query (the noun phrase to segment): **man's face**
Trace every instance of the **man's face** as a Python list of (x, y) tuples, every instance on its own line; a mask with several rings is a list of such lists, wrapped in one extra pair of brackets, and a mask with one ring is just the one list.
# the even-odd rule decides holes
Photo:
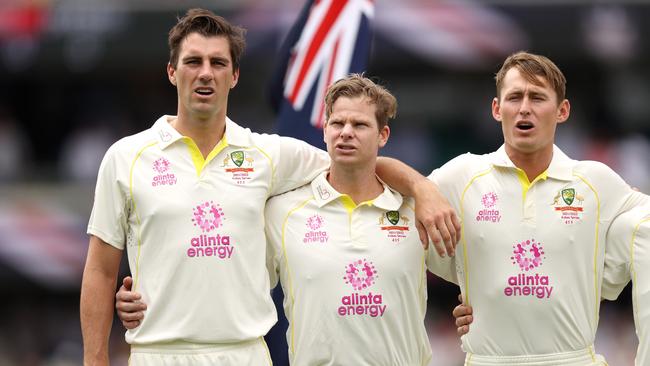
[(339, 97), (332, 106), (332, 112), (324, 127), (324, 140), (333, 165), (337, 164), (343, 167), (363, 167), (369, 164), (374, 166), (379, 148), (383, 147), (386, 143), (390, 132), (388, 126), (379, 129), (375, 114), (377, 107), (373, 104), (369, 104), (366, 97), (359, 96), (353, 98)]
[(230, 53), (230, 48), (227, 38), (222, 36), (214, 36), (206, 37), (197, 33), (191, 33), (181, 42), (178, 61), (176, 69), (169, 63), (167, 69), (170, 82), (177, 87), (179, 101), (178, 114), (193, 118), (209, 119), (219, 113), (225, 113), (227, 105), (229, 90), (235, 86), (238, 80), (239, 70), (234, 70)]
[(548, 81), (540, 77), (541, 86), (535, 85), (526, 80), (521, 74), (518, 68), (514, 67), (508, 70), (503, 80), (502, 88), (499, 96), (492, 101), (492, 112), (495, 119), (501, 122), (507, 153), (531, 154), (546, 151), (552, 151), (557, 124), (566, 121), (569, 115), (570, 107), (568, 100), (558, 102), (556, 92), (549, 86)]

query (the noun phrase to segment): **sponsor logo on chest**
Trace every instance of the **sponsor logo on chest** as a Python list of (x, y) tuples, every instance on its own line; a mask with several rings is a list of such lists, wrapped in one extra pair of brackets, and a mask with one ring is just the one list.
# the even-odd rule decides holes
[(382, 317), (386, 310), (387, 305), (383, 304), (383, 297), (381, 293), (373, 292), (368, 290), (375, 284), (378, 277), (378, 272), (373, 263), (365, 259), (360, 259), (352, 262), (345, 266), (345, 272), (343, 278), (344, 282), (355, 291), (341, 298), (341, 304), (337, 310), (338, 315), (342, 317), (359, 316)]
[(498, 223), (501, 219), (501, 214), (497, 204), (499, 200), (498, 195), (494, 192), (488, 192), (481, 197), (481, 208), (476, 215), (476, 221), (481, 222)]
[(171, 170), (171, 164), (166, 158), (162, 157), (153, 162), (152, 167), (155, 173), (152, 179), (151, 183), (152, 187), (164, 186), (168, 185), (169, 186), (177, 184), (177, 179), (175, 175)]
[(199, 204), (192, 209), (192, 222), (194, 226), (200, 229), (201, 233), (197, 236), (191, 237), (186, 248), (186, 255), (190, 258), (200, 258), (211, 257), (226, 260), (232, 257), (235, 247), (229, 235), (219, 232), (218, 229), (222, 228), (226, 219), (224, 212), (220, 205), (210, 201)]
[(546, 258), (544, 249), (542, 243), (538, 242), (534, 239), (529, 239), (517, 243), (512, 246), (513, 250), (510, 259), (513, 265), (518, 269), (518, 273), (507, 278), (504, 290), (505, 296), (512, 297), (526, 296), (535, 297), (539, 299), (545, 299), (550, 298), (553, 290), (549, 276), (540, 274), (539, 270)]
[(303, 243), (308, 244), (315, 243), (319, 243), (323, 244), (328, 242), (329, 238), (329, 233), (324, 229), (325, 222), (323, 218), (318, 214), (314, 214), (306, 219), (306, 225), (308, 229), (304, 235)]

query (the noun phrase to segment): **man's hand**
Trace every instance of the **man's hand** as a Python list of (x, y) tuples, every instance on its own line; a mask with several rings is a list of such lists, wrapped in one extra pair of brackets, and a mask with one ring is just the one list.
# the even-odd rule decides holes
[(459, 294), (458, 298), (461, 303), (455, 307), (452, 313), (455, 318), (455, 323), (457, 327), (457, 334), (460, 336), (467, 334), (469, 331), (469, 326), (473, 321), (473, 311), (471, 306), (463, 304), (462, 295)]
[(137, 292), (131, 291), (133, 282), (132, 277), (128, 276), (123, 279), (123, 284), (115, 295), (116, 301), (115, 305), (118, 316), (122, 322), (123, 326), (128, 329), (133, 329), (140, 325), (141, 321), (144, 317), (144, 312), (147, 308), (146, 304), (141, 301), (141, 295)]
[(461, 228), (459, 220), (454, 210), (446, 199), (439, 191), (436, 185), (426, 178), (418, 183), (414, 193), (414, 197), (416, 202), (415, 213), (417, 224), (416, 224), (421, 241), (425, 249), (428, 247), (429, 239), (433, 242), (435, 249), (440, 256), (444, 257), (445, 253), (450, 256), (455, 256), (455, 247), (460, 239)]
[(416, 202), (415, 212), (416, 224), (420, 239), (425, 249), (428, 247), (430, 237), (439, 255), (444, 257), (445, 252), (451, 256), (455, 255), (455, 246), (460, 238), (460, 223), (455, 212), (447, 200), (439, 191), (437, 186), (431, 181), (407, 165), (395, 159), (380, 156), (377, 160), (376, 173), (381, 179), (403, 195), (412, 196)]

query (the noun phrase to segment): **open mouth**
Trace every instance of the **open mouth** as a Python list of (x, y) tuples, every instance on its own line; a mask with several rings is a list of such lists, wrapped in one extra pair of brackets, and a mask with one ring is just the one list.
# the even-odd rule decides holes
[(340, 144), (336, 145), (336, 148), (340, 150), (347, 151), (351, 151), (355, 150), (355, 147), (353, 145), (345, 144)]
[(201, 87), (203, 88), (198, 88), (194, 90), (197, 94), (204, 96), (209, 96), (213, 94), (214, 92), (215, 91), (211, 88), (207, 87)]
[(525, 131), (529, 130), (534, 128), (534, 124), (528, 121), (519, 121), (521, 122), (517, 122), (515, 127), (520, 130)]

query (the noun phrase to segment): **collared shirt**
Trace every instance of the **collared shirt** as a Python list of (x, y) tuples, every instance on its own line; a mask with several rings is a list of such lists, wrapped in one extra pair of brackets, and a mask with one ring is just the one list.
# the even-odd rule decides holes
[(266, 228), (269, 241), (268, 263), (273, 283), (279, 278), (285, 294), (284, 309), (290, 324), (287, 335), (291, 365), (426, 365), (432, 354), (423, 323), (426, 309), (426, 268), (450, 280), (455, 280), (455, 270), (450, 260), (440, 258), (434, 250), (425, 251), (420, 243), (414, 220), (413, 202), (384, 185), (384, 191), (373, 200), (355, 204), (349, 196), (336, 191), (327, 181), (327, 173), (322, 173), (309, 185), (269, 200), (266, 211)]
[(254, 339), (264, 335), (276, 320), (275, 309), (269, 294), (269, 280), (265, 265), (264, 207), (267, 198), (305, 184), (329, 165), (327, 154), (298, 140), (271, 135), (255, 134), (227, 119), (224, 136), (205, 160), (191, 138), (181, 136), (169, 123), (174, 117), (162, 116), (149, 130), (119, 140), (107, 152), (100, 167), (93, 209), (87, 231), (119, 249), (126, 248), (135, 290), (141, 293), (148, 308), (141, 326), (127, 332), (126, 338), (129, 343), (146, 344), (180, 341), (199, 343), (227, 343)]
[(468, 355), (499, 356), (538, 355), (577, 351), (589, 348), (593, 343), (598, 321), (606, 232), (614, 217), (648, 198), (634, 191), (615, 173), (605, 165), (597, 162), (572, 160), (555, 146), (552, 160), (547, 170), (530, 183), (524, 171), (514, 166), (502, 146), (498, 151), (485, 155), (462, 154), (431, 174), (430, 178), (436, 182), (460, 215), (462, 223), (461, 242), (457, 249), (461, 290), (474, 309), (474, 320), (470, 332), (463, 337), (463, 346)]
[(633, 284), (632, 291), (633, 308), (636, 332), (639, 342), (635, 365), (642, 366), (650, 364), (650, 212), (650, 205), (636, 208), (617, 217), (612, 224), (608, 233), (608, 244), (606, 252), (605, 267), (603, 285), (603, 297), (610, 300), (615, 300), (631, 278)]

